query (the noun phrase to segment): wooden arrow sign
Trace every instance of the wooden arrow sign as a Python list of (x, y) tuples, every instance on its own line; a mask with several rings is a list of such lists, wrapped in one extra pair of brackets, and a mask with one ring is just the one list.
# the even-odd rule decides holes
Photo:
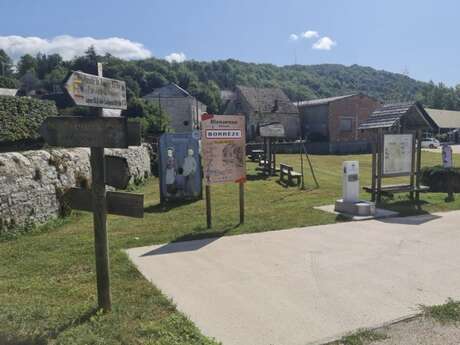
[(128, 164), (127, 159), (123, 157), (106, 155), (105, 158), (105, 183), (110, 186), (114, 187), (118, 189), (126, 189), (129, 183), (131, 177)]
[(87, 147), (126, 148), (129, 146), (139, 146), (141, 141), (140, 130), (140, 123), (128, 121), (126, 118), (104, 117), (87, 117), (59, 116), (57, 117), (50, 117), (46, 118), (41, 127), (40, 132), (42, 136), (49, 145), (64, 147)]
[(125, 82), (77, 71), (71, 74), (65, 83), (64, 86), (70, 96), (76, 105), (83, 106), (118, 109), (127, 109), (126, 92)]
[[(108, 191), (106, 196), (107, 204), (107, 211), (109, 214), (125, 216), (137, 218), (143, 218), (144, 214), (144, 194), (139, 194)], [(91, 190), (89, 190), (78, 188), (71, 188), (66, 192), (65, 197), (66, 201), (72, 209), (91, 212), (93, 211), (92, 202), (92, 195)]]

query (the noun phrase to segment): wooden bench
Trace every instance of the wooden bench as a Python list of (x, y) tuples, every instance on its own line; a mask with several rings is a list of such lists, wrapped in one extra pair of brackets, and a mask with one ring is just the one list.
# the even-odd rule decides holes
[[(394, 185), (386, 185), (381, 187), (381, 191), (382, 195), (392, 195), (393, 193), (410, 192), (426, 192), (430, 189), (428, 188), (430, 187), (422, 185), (417, 188), (417, 187), (412, 188), (411, 185), (403, 184), (396, 184)], [(373, 192), (371, 186), (366, 186), (362, 188), (366, 191), (366, 192), (371, 193)], [(375, 193), (377, 193), (377, 187), (375, 187)]]
[(301, 182), (301, 178), (302, 174), (298, 172), (294, 171), (293, 167), (282, 163), (280, 163), (280, 181), (283, 182), (287, 176), (287, 183), (291, 185), (294, 179), (296, 180), (296, 185), (299, 186)]
[(250, 160), (254, 162), (256, 162), (260, 160), (263, 156), (264, 154), (264, 150), (252, 150), (249, 155)]

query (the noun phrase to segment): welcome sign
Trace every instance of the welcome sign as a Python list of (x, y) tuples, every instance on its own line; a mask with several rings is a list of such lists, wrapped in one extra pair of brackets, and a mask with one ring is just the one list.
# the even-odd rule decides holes
[(202, 114), (202, 145), (204, 178), (207, 185), (221, 183), (237, 183), (244, 182), (246, 178), (245, 153), (245, 121), (244, 116), (228, 115), (216, 115)]

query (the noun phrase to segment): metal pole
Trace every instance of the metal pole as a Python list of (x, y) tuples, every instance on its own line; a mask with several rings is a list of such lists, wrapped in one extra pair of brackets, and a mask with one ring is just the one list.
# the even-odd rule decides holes
[[(95, 240), (96, 271), (97, 281), (98, 306), (105, 312), (109, 312), (111, 308), (110, 275), (109, 268), (108, 239), (107, 232), (107, 207), (105, 181), (105, 165), (104, 148), (96, 147), (91, 147), (91, 155), (90, 160), (92, 175), (92, 182), (93, 212), (93, 217)], [(98, 63), (98, 75), (102, 77), (102, 64)], [(103, 108), (97, 110), (98, 116), (103, 117)]]

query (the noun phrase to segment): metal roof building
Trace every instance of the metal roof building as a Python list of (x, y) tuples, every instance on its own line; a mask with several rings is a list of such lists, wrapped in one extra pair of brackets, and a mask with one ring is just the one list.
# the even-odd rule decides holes
[(445, 110), (441, 109), (425, 108), (425, 109), (429, 116), (439, 129), (455, 129), (460, 128), (460, 111)]

